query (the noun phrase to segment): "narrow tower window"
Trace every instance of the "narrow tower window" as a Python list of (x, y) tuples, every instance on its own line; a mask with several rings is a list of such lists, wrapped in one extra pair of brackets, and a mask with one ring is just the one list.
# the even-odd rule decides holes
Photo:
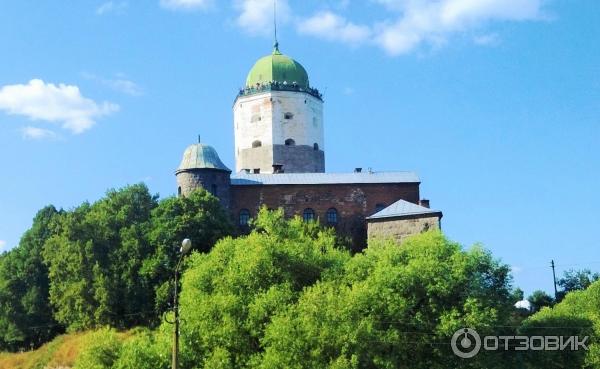
[(318, 143), (314, 143), (313, 146), (314, 151), (318, 151), (319, 150), (319, 146)]
[(255, 140), (257, 141), (252, 142), (252, 147), (254, 148), (261, 147), (262, 145), (261, 141), (259, 140)]
[(250, 213), (248, 209), (241, 209), (239, 215), (239, 225), (242, 226), (247, 226), (249, 222), (250, 218)]
[(295, 145), (295, 141), (292, 139), (290, 138), (285, 140), (285, 145), (288, 146), (293, 146)]
[(178, 196), (181, 197), (182, 195), (182, 189), (179, 185), (178, 190)]
[(303, 215), (303, 220), (307, 222), (315, 220), (315, 213), (313, 209), (309, 208), (308, 208), (304, 210)]

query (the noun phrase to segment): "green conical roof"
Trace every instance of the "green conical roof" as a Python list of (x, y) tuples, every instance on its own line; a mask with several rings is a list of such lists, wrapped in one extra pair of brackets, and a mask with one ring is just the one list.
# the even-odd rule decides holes
[(212, 147), (208, 145), (198, 143), (188, 147), (185, 151), (180, 165), (177, 170), (177, 172), (184, 170), (195, 169), (215, 169), (232, 172), (226, 167), (220, 159), (216, 150)]
[(279, 51), (278, 44), (276, 43), (272, 54), (261, 58), (257, 61), (247, 76), (246, 87), (254, 87), (258, 84), (266, 84), (271, 82), (275, 82), (291, 84), (295, 83), (300, 87), (305, 88), (309, 88), (309, 81), (308, 74), (303, 66), (293, 59), (283, 54)]

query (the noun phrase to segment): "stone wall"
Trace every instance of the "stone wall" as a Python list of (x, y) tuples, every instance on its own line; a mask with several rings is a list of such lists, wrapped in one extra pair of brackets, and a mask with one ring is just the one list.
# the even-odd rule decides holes
[(428, 230), (440, 229), (440, 220), (439, 215), (435, 214), (424, 214), (426, 215), (401, 218), (384, 218), (368, 220), (367, 223), (367, 233), (369, 239), (376, 238), (393, 239), (400, 243), (405, 239), (410, 236), (424, 232)]
[(328, 209), (335, 208), (338, 213), (338, 223), (334, 226), (340, 235), (350, 237), (355, 247), (359, 249), (366, 245), (367, 231), (365, 218), (375, 213), (377, 205), (388, 206), (400, 199), (415, 203), (419, 202), (419, 183), (392, 183), (388, 184), (329, 184), (307, 185), (232, 185), (231, 211), (235, 224), (238, 224), (240, 210), (245, 209), (249, 210), (252, 218), (256, 215), (260, 207), (264, 205), (271, 209), (283, 208), (287, 217), (297, 215), (302, 216), (305, 209), (310, 208), (314, 210), (321, 223), (326, 224), (326, 214)]
[(230, 205), (231, 194), (230, 179), (230, 172), (212, 169), (191, 169), (176, 173), (176, 176), (178, 188), (178, 195), (185, 196), (189, 195), (191, 192), (199, 188), (203, 188), (207, 191), (212, 193), (219, 198), (222, 205), (227, 209)]

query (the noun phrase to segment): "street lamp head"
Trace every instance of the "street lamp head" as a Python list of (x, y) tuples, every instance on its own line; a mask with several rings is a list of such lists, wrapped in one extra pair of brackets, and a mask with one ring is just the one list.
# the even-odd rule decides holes
[(181, 254), (184, 255), (190, 252), (190, 251), (192, 247), (192, 243), (190, 239), (187, 238), (182, 241), (181, 250)]

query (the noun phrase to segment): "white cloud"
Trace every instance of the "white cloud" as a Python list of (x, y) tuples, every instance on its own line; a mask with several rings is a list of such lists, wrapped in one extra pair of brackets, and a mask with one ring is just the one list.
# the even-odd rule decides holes
[(423, 44), (437, 44), (446, 42), (449, 37), (456, 33), (476, 29), (494, 21), (516, 21), (537, 20), (542, 18), (542, 0), (443, 0), (434, 2), (425, 0), (404, 1), (400, 0), (378, 0), (387, 6), (400, 12), (400, 16), (392, 23), (381, 25), (375, 42), (392, 55), (396, 55), (408, 52)]
[[(273, 35), (273, 0), (234, 0), (234, 8), (240, 13), (236, 20), (237, 25), (252, 35)], [(278, 25), (288, 23), (291, 11), (287, 0), (279, 0), (277, 3), (277, 21)]]
[(73, 85), (47, 83), (38, 79), (33, 79), (27, 84), (8, 85), (0, 88), (0, 109), (9, 114), (25, 116), (33, 120), (41, 120), (60, 124), (64, 128), (76, 134), (81, 133), (89, 129), (96, 123), (96, 119), (110, 114), (119, 110), (119, 106), (108, 102), (98, 103), (81, 95), (79, 88)]
[(213, 0), (160, 0), (160, 5), (164, 8), (172, 10), (184, 10), (188, 11), (197, 10), (205, 10), (213, 6)]
[(83, 77), (91, 80), (96, 81), (116, 91), (132, 96), (139, 96), (143, 95), (143, 91), (141, 87), (135, 82), (130, 80), (123, 74), (118, 74), (112, 79), (108, 78), (104, 78), (91, 73), (82, 73)]
[(306, 34), (315, 36), (332, 41), (338, 41), (354, 45), (362, 43), (368, 40), (371, 34), (371, 30), (368, 26), (358, 25), (348, 21), (344, 18), (330, 11), (322, 11), (307, 19), (302, 20), (298, 25), (298, 31), (302, 34)]
[[(300, 22), (297, 29), (300, 33), (313, 35), (328, 40), (352, 44), (367, 43), (377, 45), (392, 55), (404, 54), (423, 46), (438, 46), (447, 43), (452, 36), (460, 33), (478, 31), (487, 27), (493, 22), (508, 21), (518, 22), (544, 19), (543, 10), (544, 0), (381, 0), (373, 0), (386, 8), (392, 16), (387, 19), (367, 25), (358, 25), (331, 11), (318, 12), (313, 16)], [(481, 36), (473, 40), (477, 43), (491, 45), (500, 38), (487, 33), (487, 37)]]
[(122, 14), (128, 6), (128, 2), (126, 1), (109, 1), (102, 3), (96, 10), (96, 14), (99, 15), (104, 15), (109, 13), (113, 13)]
[(22, 129), (21, 131), (24, 139), (34, 140), (38, 140), (55, 139), (58, 137), (56, 133), (50, 130), (40, 128), (36, 127), (28, 126)]
[(499, 44), (500, 42), (500, 38), (497, 33), (492, 33), (490, 34), (478, 35), (473, 38), (473, 42), (478, 45), (483, 46), (494, 46)]

